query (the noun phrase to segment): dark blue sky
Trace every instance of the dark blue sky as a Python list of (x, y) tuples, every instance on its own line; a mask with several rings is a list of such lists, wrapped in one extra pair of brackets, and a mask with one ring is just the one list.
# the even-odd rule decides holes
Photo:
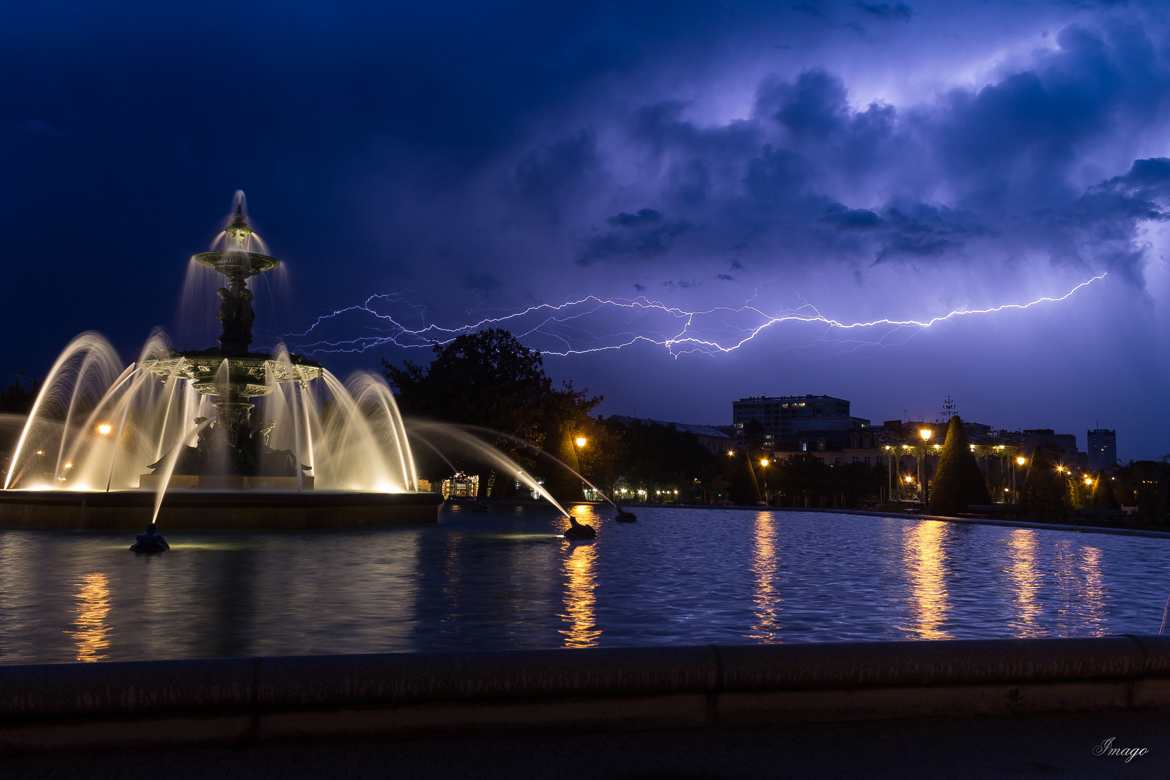
[[(288, 271), (261, 295), (259, 328), (270, 343), (285, 335), (294, 347), (385, 333), (385, 322), (361, 311), (331, 320), (310, 338), (289, 337), (326, 313), (386, 292), (377, 309), (404, 322), (457, 324), (539, 303), (588, 295), (650, 298), (690, 310), (750, 303), (771, 314), (810, 304), (835, 319), (915, 318), (1056, 294), (1105, 270), (1109, 278), (1059, 305), (949, 322), (921, 332), (838, 333), (812, 326), (773, 328), (732, 354), (673, 356), (653, 345), (578, 357), (548, 357), (549, 371), (607, 396), (603, 412), (726, 423), (732, 398), (755, 393), (829, 393), (853, 399), (855, 415), (934, 417), (949, 392), (965, 416), (1004, 427), (1056, 427), (1079, 435), (1094, 424), (1117, 428), (1123, 457), (1158, 456), (1170, 450), (1165, 227), (1170, 190), (1170, 22), (1157, 4), (1076, 1), (1015, 3), (768, 3), (241, 4), (27, 3), (7, 9), (0, 35), (0, 226), (5, 242), (4, 359), (8, 373), (37, 379), (69, 338), (86, 328), (105, 332), (129, 360), (155, 324), (183, 345), (206, 346), (212, 330), (204, 308), (179, 306), (189, 255), (207, 246), (238, 187), (247, 190), (253, 218)], [(527, 337), (545, 348), (673, 328), (604, 309)], [(338, 355), (318, 348), (316, 356), (340, 373), (413, 354), (384, 346)], [(722, 337), (742, 332), (743, 321), (711, 324)]]

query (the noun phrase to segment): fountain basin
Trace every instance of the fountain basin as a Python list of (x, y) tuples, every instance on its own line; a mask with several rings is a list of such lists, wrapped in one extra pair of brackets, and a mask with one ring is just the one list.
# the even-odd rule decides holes
[[(395, 525), (437, 522), (442, 496), (431, 492), (386, 493), (334, 491), (197, 491), (169, 490), (158, 522), (162, 531), (261, 530), (332, 530), (391, 527)], [(16, 490), (0, 492), (0, 529), (141, 531), (151, 520), (155, 495), (152, 491), (116, 491), (104, 492)]]

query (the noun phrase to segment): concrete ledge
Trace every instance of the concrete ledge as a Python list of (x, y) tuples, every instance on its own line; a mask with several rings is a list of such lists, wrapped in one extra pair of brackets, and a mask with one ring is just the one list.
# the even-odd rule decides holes
[[(291, 492), (269, 491), (178, 491), (167, 493), (159, 520), (164, 531), (242, 530), (305, 530), (385, 527), (406, 523), (436, 523), (442, 498), (437, 493), (405, 493), (395, 494), (317, 491)], [(155, 494), (150, 491), (80, 492), (65, 491), (0, 491), (0, 528), (36, 530), (109, 530), (141, 532), (151, 518)]]
[(670, 728), (788, 721), (980, 716), (1139, 710), (1170, 711), (1170, 637), (1119, 637), (1099, 639), (914, 642), (614, 649), (477, 654), (421, 654), (234, 659), (0, 667), (0, 749), (9, 751), (156, 743), (239, 742), (378, 734), (393, 735), (505, 730)]

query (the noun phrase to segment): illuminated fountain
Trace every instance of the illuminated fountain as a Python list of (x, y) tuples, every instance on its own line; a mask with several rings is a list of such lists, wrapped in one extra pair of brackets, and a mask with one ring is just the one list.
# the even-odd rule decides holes
[(405, 427), (389, 388), (380, 378), (360, 372), (344, 384), (321, 366), (278, 347), (272, 354), (250, 351), (254, 318), (252, 285), (258, 276), (280, 266), (248, 221), (243, 192), (239, 192), (229, 222), (208, 251), (197, 254), (190, 261), (223, 277), (219, 291), (219, 347), (197, 351), (174, 351), (161, 331), (152, 335), (134, 362), (124, 367), (112, 346), (95, 332), (77, 336), (57, 358), (37, 396), (3, 476), (0, 522), (31, 526), (134, 527), (157, 518), (165, 497), (168, 527), (295, 527), (375, 524), (386, 519), (435, 519), (439, 496), (421, 492)]

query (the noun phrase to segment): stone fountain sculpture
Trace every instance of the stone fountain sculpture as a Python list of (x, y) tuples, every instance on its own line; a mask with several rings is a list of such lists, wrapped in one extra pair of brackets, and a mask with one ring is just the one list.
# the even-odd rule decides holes
[[(266, 487), (312, 487), (312, 477), (291, 450), (275, 450), (269, 447), (270, 425), (253, 420), (254, 399), (272, 392), (275, 383), (296, 382), (304, 386), (321, 376), (322, 367), (295, 354), (280, 362), (271, 354), (250, 351), (254, 318), (253, 295), (247, 284), (250, 278), (277, 268), (281, 261), (265, 253), (266, 247), (249, 223), (243, 192), (237, 193), (230, 223), (215, 240), (212, 250), (195, 254), (192, 260), (222, 275), (225, 284), (218, 290), (221, 331), (218, 349), (173, 353), (172, 357), (152, 359), (143, 365), (162, 379), (175, 375), (189, 379), (197, 392), (210, 398), (215, 410), (215, 419), (194, 421), (203, 424), (195, 446), (186, 448), (178, 457), (171, 480), (174, 485), (237, 488), (261, 484)], [(162, 460), (151, 465), (152, 474), (143, 476), (143, 487), (148, 486), (162, 465)]]
[(207, 271), (217, 280), (219, 345), (205, 350), (175, 350), (161, 329), (153, 331), (134, 360), (125, 365), (109, 341), (95, 331), (82, 332), (64, 347), (49, 369), (10, 453), (0, 453), (0, 528), (138, 529), (150, 523), (135, 548), (144, 552), (166, 549), (157, 529), (164, 503), (167, 529), (370, 527), (402, 522), (435, 522), (441, 497), (418, 478), (407, 430), (391, 390), (381, 376), (357, 370), (344, 382), (323, 367), (276, 345), (270, 352), (253, 351), (253, 290), (257, 278), (281, 266), (251, 225), (241, 191), (225, 225), (207, 250), (190, 258), (188, 283)]

